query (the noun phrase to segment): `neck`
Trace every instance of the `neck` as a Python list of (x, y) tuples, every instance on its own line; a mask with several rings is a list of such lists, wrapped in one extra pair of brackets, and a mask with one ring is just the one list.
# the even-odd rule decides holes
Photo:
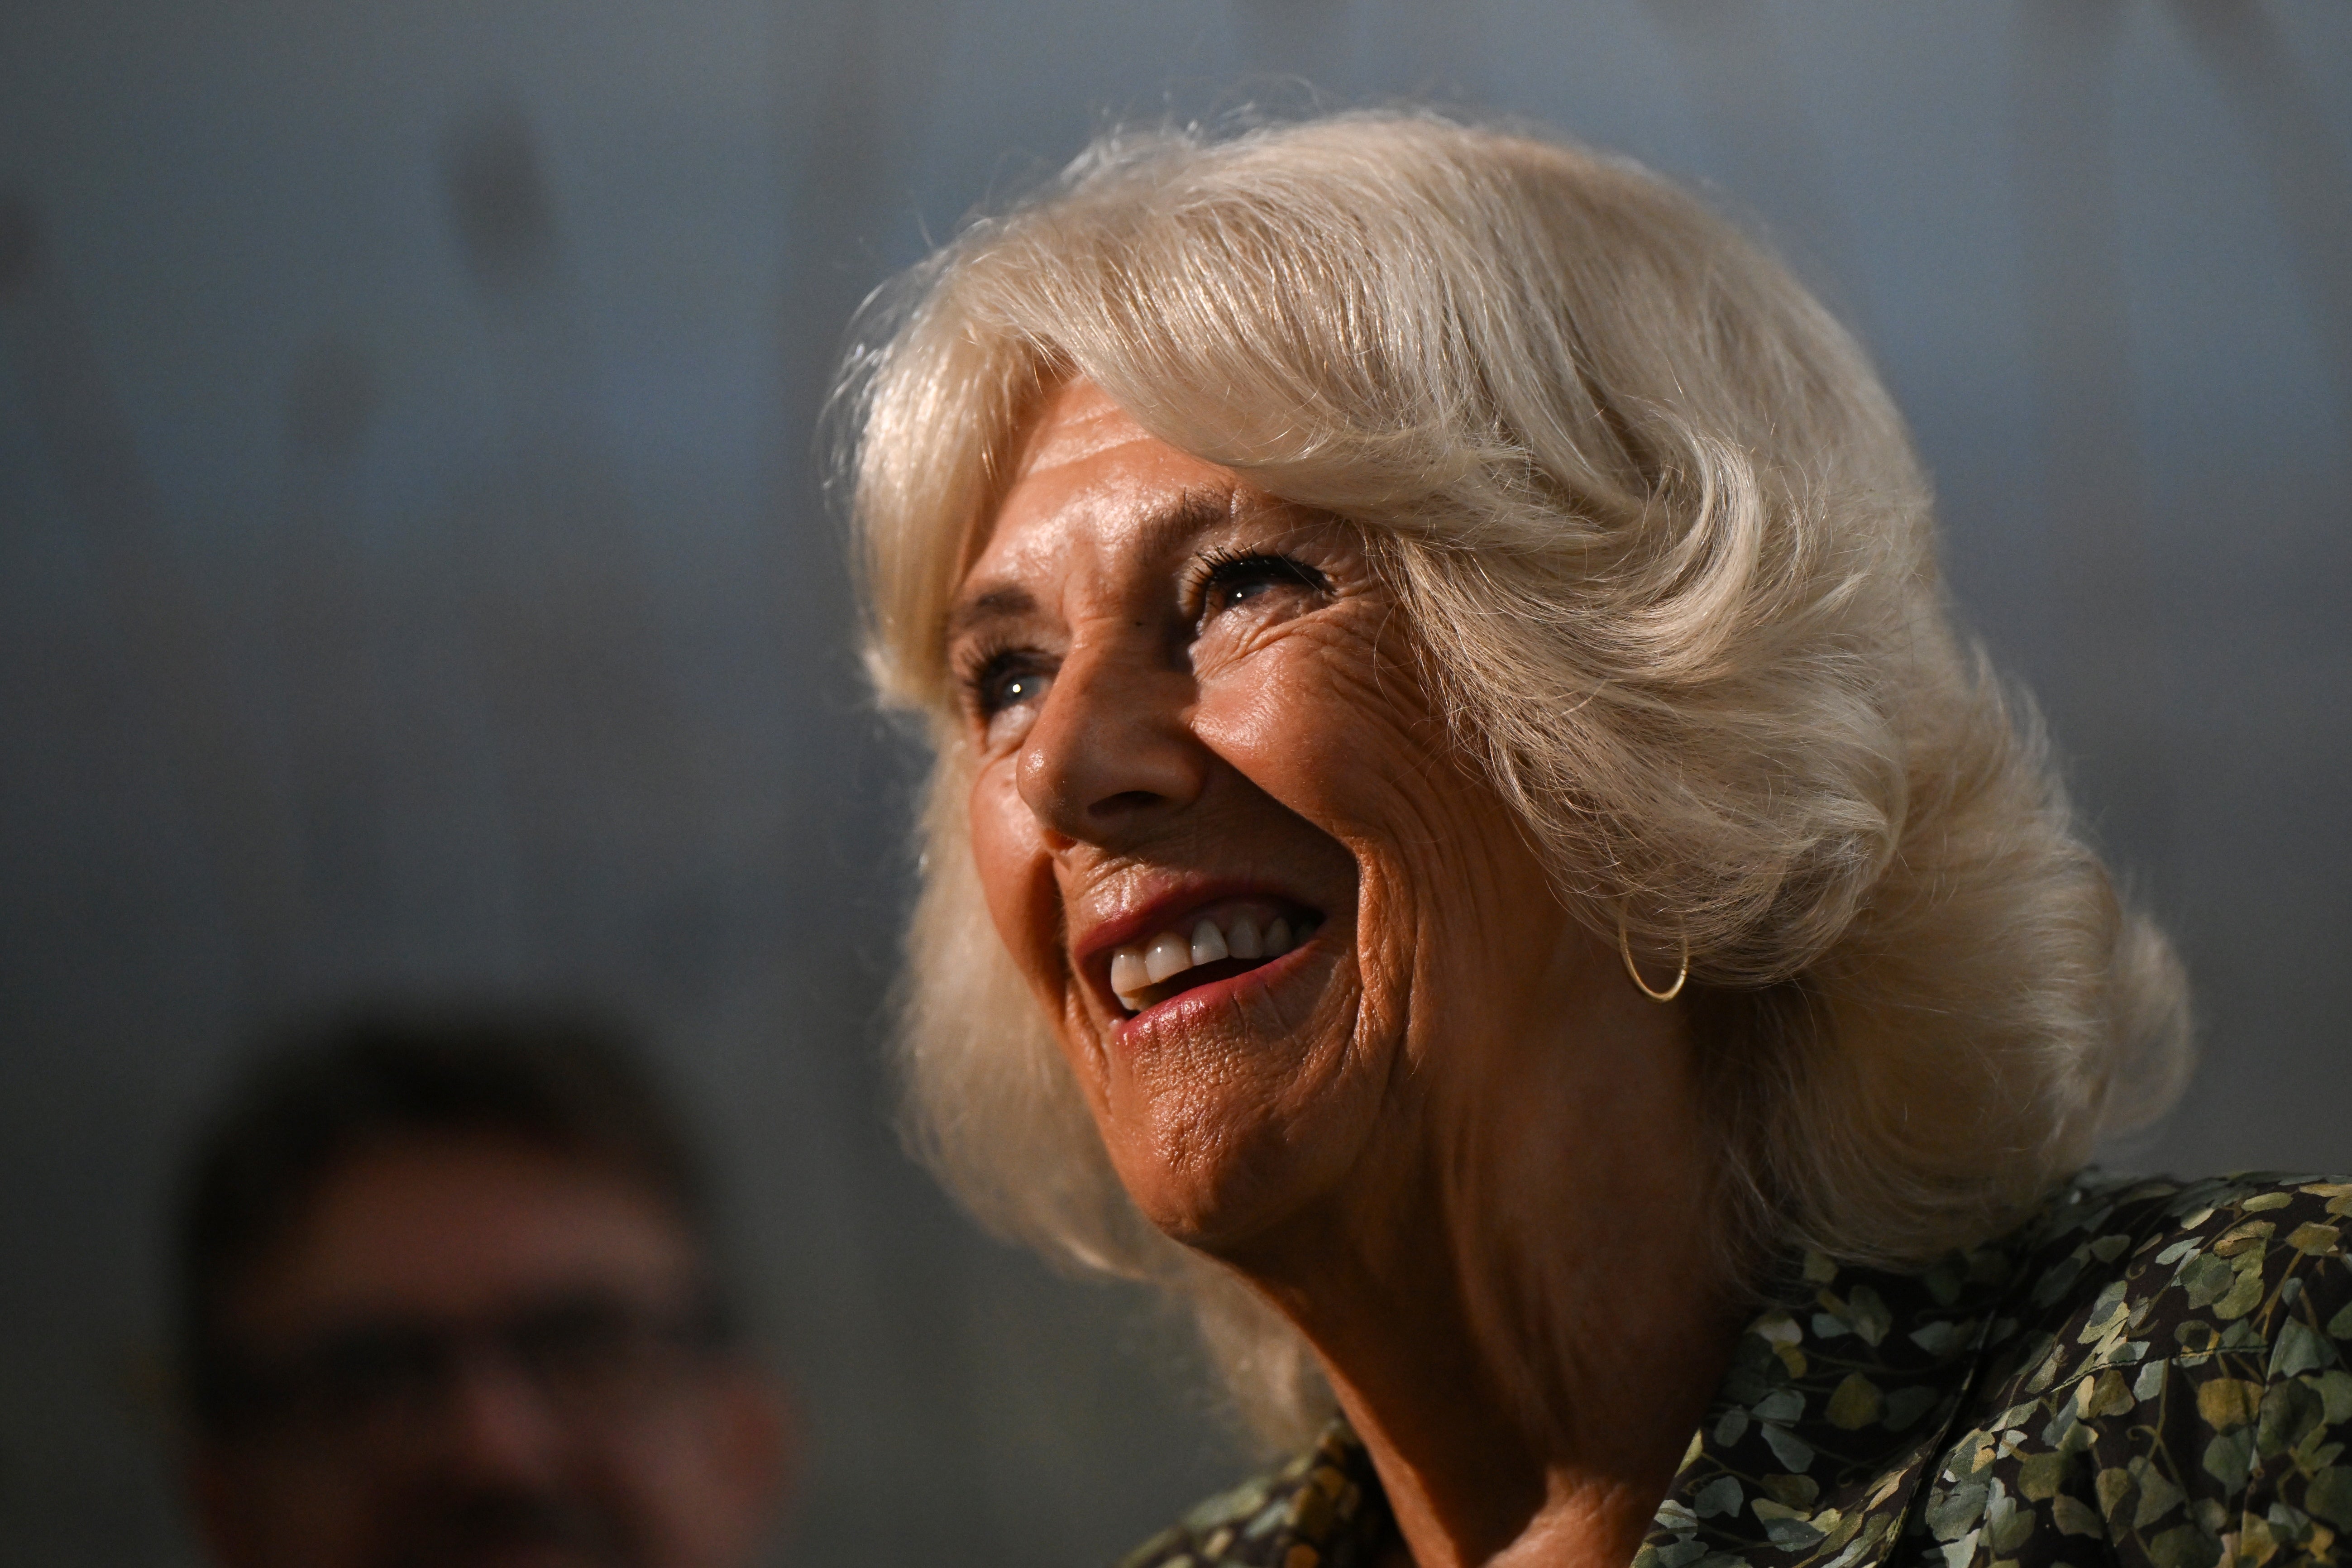
[(1531, 1053), (1499, 1065), (1500, 1096), (1467, 1088), (1458, 1112), (1424, 1105), (1413, 1135), (1366, 1160), (1348, 1186), (1229, 1261), (1293, 1321), (1315, 1349), (1349, 1418), (1367, 1446), (1418, 1568), (1533, 1563), (1615, 1568), (1631, 1561), (1723, 1373), (1741, 1314), (1717, 1245), (1713, 1168), (1676, 1027), (1675, 1042), (1638, 1041), (1636, 1050)]

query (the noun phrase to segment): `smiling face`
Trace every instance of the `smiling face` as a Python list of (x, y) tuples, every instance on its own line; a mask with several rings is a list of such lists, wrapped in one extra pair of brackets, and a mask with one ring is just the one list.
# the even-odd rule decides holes
[(1431, 1086), (1486, 1078), (1513, 1053), (1547, 1047), (1613, 975), (1615, 955), (1568, 921), (1517, 823), (1452, 746), (1416, 676), (1408, 629), (1355, 528), (1291, 508), (1151, 437), (1089, 383), (1059, 388), (1039, 412), (991, 533), (956, 597), (949, 643), (977, 766), (970, 803), (974, 851), (996, 926), (1049, 1016), (1126, 1188), (1150, 1219), (1177, 1237), (1232, 1256), (1331, 1198), (1429, 1167)]

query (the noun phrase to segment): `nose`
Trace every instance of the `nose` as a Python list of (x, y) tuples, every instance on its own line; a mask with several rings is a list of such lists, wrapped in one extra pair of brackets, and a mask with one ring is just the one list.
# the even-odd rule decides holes
[(442, 1446), (446, 1462), (478, 1482), (529, 1485), (546, 1481), (560, 1465), (559, 1452), (562, 1445), (562, 1423), (543, 1393), (520, 1368), (503, 1356), (478, 1353), (463, 1358), (454, 1371), (443, 1415)]
[(1190, 671), (1138, 635), (1091, 647), (1075, 647), (1063, 661), (1024, 741), (1015, 771), (1020, 795), (1057, 848), (1076, 841), (1106, 846), (1161, 821), (1199, 799), (1213, 759), (1185, 722), (1195, 692)]

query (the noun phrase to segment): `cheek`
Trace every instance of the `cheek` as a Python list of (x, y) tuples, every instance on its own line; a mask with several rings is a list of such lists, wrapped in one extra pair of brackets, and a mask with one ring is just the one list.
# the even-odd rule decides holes
[(259, 1562), (360, 1563), (383, 1533), (396, 1530), (406, 1501), (395, 1489), (371, 1484), (373, 1478), (331, 1472), (320, 1466), (280, 1461), (257, 1465), (242, 1471), (236, 1493), (236, 1518), (254, 1541)]
[(1559, 913), (1539, 860), (1509, 811), (1454, 745), (1409, 667), (1376, 657), (1369, 638), (1266, 650), (1244, 679), (1206, 694), (1200, 722), (1205, 739), (1254, 784), (1343, 845), (1356, 863), (1359, 885), (1357, 944), (1370, 1030), (1401, 1019), (1417, 972), (1436, 963), (1444, 974), (1419, 976), (1451, 991), (1486, 983), (1494, 973), (1538, 962)]
[(1446, 770), (1424, 705), (1409, 674), (1374, 658), (1368, 640), (1297, 638), (1269, 647), (1205, 691), (1195, 723), (1204, 741), (1250, 783), (1325, 835), (1350, 862), (1357, 900), (1354, 939), (1365, 1014), (1359, 1026), (1377, 1035), (1392, 1022), (1403, 973), (1417, 944), (1410, 902), (1396, 896), (1407, 878), (1399, 858), (1418, 859), (1414, 848), (1445, 837), (1448, 826), (1433, 812), (1432, 777)]
[(1049, 999), (1058, 996), (1063, 972), (1058, 942), (1058, 900), (1050, 860), (1041, 841), (1035, 818), (1020, 796), (1011, 766), (1002, 764), (982, 771), (970, 795), (969, 820), (974, 862), (995, 930), (1033, 988)]
[(1375, 809), (1389, 783), (1424, 774), (1441, 752), (1443, 737), (1410, 669), (1380, 657), (1371, 638), (1350, 626), (1283, 637), (1235, 667), (1205, 681), (1194, 724), (1204, 741), (1260, 788), (1307, 819), (1328, 827), (1340, 827), (1351, 814)]
[(712, 1561), (712, 1547), (736, 1533), (748, 1500), (730, 1495), (725, 1455), (705, 1397), (698, 1392), (690, 1400), (636, 1428), (610, 1437), (579, 1466), (580, 1480), (625, 1534), (657, 1550), (658, 1561)]
[(1195, 723), (1206, 742), (1255, 786), (1345, 847), (1357, 864), (1367, 899), (1394, 874), (1399, 860), (1445, 862), (1463, 826), (1456, 795), (1462, 776), (1444, 731), (1409, 669), (1379, 657), (1369, 637), (1334, 636), (1278, 643), (1206, 689)]

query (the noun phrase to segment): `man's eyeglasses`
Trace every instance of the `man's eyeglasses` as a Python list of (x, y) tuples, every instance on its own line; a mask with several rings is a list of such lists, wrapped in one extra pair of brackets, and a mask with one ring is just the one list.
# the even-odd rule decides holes
[(395, 1446), (428, 1434), (450, 1411), (462, 1377), (488, 1367), (519, 1378), (558, 1422), (576, 1426), (616, 1422), (642, 1414), (675, 1392), (730, 1338), (721, 1312), (708, 1300), (683, 1310), (656, 1310), (604, 1294), (586, 1293), (552, 1300), (507, 1315), (469, 1321), (394, 1320), (356, 1322), (329, 1332), (282, 1360), (252, 1359), (218, 1368), (211, 1402), (225, 1426), (345, 1446)]

